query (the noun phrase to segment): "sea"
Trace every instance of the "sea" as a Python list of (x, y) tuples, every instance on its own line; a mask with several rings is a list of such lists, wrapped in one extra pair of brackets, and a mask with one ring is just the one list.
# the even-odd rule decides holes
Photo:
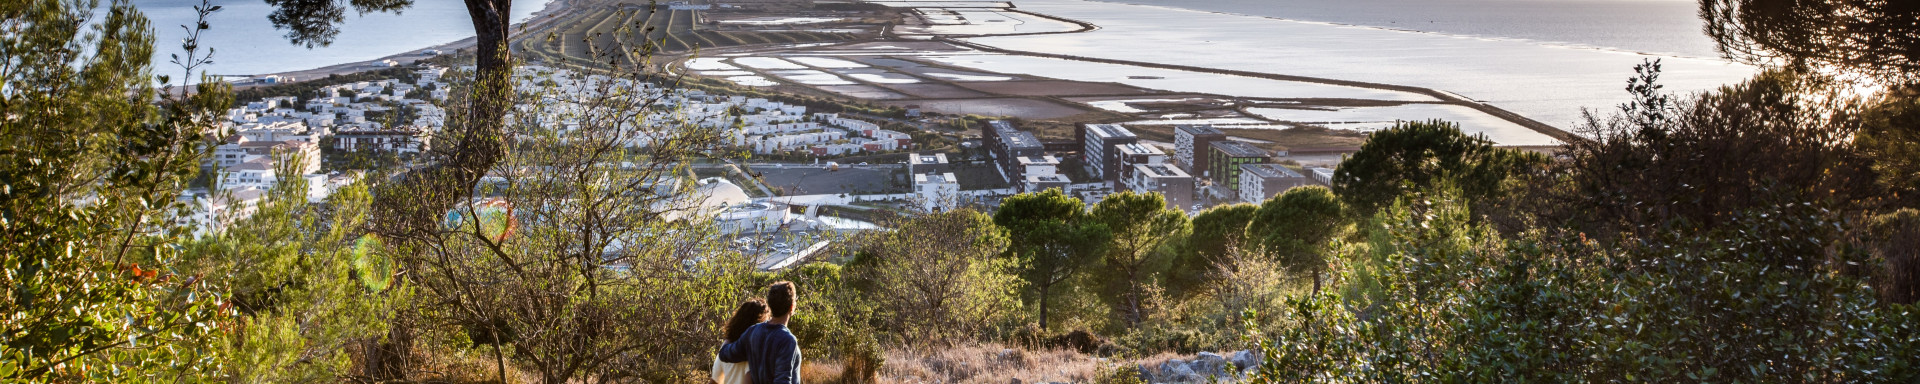
[[(1532, 40), (1541, 44), (1564, 44), (1689, 57), (1715, 57), (1712, 42), (1703, 36), (1693, 0), (1109, 0), (1120, 3), (1162, 6), (1206, 11), (1488, 38)], [(292, 44), (266, 20), (274, 8), (262, 0), (214, 0), (223, 10), (210, 17), (211, 29), (203, 34), (204, 45), (217, 49), (209, 74), (241, 76), (309, 69), (336, 64), (369, 60), (471, 37), (472, 28), (461, 0), (415, 0), (412, 6), (397, 14), (347, 12), (340, 34), (331, 46), (309, 48)], [(156, 30), (155, 71), (168, 74), (179, 70), (166, 62), (169, 54), (179, 52), (179, 42), (185, 35), (179, 26), (193, 23), (196, 0), (133, 0), (134, 5), (147, 14)], [(513, 19), (521, 22), (546, 6), (547, 0), (514, 0)]]
[[(347, 9), (339, 34), (331, 45), (311, 48), (290, 43), (285, 37), (286, 31), (277, 29), (267, 19), (275, 8), (262, 0), (212, 0), (210, 4), (223, 7), (208, 19), (211, 29), (202, 32), (202, 46), (215, 48), (213, 64), (203, 67), (208, 74), (223, 76), (245, 76), (311, 69), (344, 63), (371, 60), (473, 37), (474, 30), (463, 1), (457, 0), (414, 0), (412, 6), (398, 13), (360, 13)], [(155, 33), (154, 72), (179, 78), (182, 69), (168, 62), (171, 54), (183, 52), (179, 44), (186, 35), (181, 25), (192, 25), (196, 16), (193, 7), (201, 4), (200, 0), (132, 0), (133, 5), (148, 16)], [(546, 6), (548, 0), (514, 0), (511, 12), (515, 22), (526, 20)]]

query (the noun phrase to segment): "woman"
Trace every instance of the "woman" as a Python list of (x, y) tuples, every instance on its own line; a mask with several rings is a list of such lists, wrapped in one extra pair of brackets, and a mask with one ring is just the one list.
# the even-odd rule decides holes
[[(725, 342), (730, 343), (738, 339), (750, 327), (767, 320), (769, 315), (769, 308), (764, 300), (756, 298), (742, 303), (734, 315), (725, 326)], [(720, 384), (747, 384), (751, 380), (748, 373), (748, 362), (732, 363), (721, 362), (717, 356), (710, 371), (712, 382)]]

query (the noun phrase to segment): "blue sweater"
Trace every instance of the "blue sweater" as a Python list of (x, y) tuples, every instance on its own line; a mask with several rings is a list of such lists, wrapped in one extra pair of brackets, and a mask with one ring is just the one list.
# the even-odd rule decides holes
[(751, 327), (736, 340), (723, 346), (718, 354), (721, 361), (729, 363), (748, 362), (749, 375), (753, 384), (800, 384), (799, 372), (802, 358), (797, 343), (797, 339), (784, 325), (761, 323)]

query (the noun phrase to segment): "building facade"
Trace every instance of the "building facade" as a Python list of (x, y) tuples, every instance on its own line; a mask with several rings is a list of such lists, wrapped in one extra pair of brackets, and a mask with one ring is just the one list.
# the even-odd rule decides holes
[(1174, 130), (1175, 142), (1175, 163), (1197, 176), (1206, 177), (1203, 173), (1209, 169), (1208, 162), (1212, 143), (1226, 139), (1224, 132), (1209, 125), (1177, 125)]
[(1236, 189), (1240, 181), (1238, 177), (1241, 171), (1240, 165), (1272, 163), (1272, 158), (1263, 150), (1246, 143), (1229, 140), (1224, 140), (1212, 143), (1207, 173), (1209, 179), (1214, 185), (1223, 186), (1229, 189)]
[(956, 176), (951, 172), (936, 174), (914, 174), (914, 184), (915, 198), (925, 212), (944, 212), (957, 208), (960, 201), (959, 186)]
[(1103, 181), (1118, 181), (1122, 173), (1121, 165), (1123, 161), (1119, 148), (1124, 145), (1138, 143), (1139, 139), (1134, 133), (1118, 124), (1084, 124), (1079, 127), (1077, 135), (1081, 142), (1083, 159), (1092, 171), (1093, 176)]
[(1242, 164), (1237, 191), (1241, 201), (1254, 204), (1259, 204), (1290, 189), (1315, 184), (1311, 179), (1291, 169), (1278, 164), (1268, 163), (1259, 164)]
[(1187, 173), (1169, 164), (1161, 163), (1159, 164), (1133, 164), (1128, 178), (1121, 184), (1128, 190), (1140, 192), (1158, 192), (1163, 195), (1168, 207), (1187, 212), (1197, 211), (1196, 201), (1194, 197), (1195, 187), (1195, 179)]

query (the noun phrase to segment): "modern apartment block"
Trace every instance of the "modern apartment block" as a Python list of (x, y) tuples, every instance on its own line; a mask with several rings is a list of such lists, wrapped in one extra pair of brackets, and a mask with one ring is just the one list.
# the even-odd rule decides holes
[(1272, 163), (1272, 158), (1266, 151), (1247, 143), (1229, 140), (1222, 140), (1212, 144), (1208, 164), (1208, 178), (1214, 185), (1223, 186), (1230, 189), (1236, 189), (1240, 181), (1238, 177), (1241, 171), (1240, 166), (1244, 164), (1257, 164)]
[(1019, 182), (1017, 176), (1021, 171), (1018, 159), (1022, 157), (1043, 156), (1045, 151), (1042, 143), (1031, 133), (1017, 130), (1011, 124), (997, 120), (990, 122), (988, 130), (992, 131), (993, 135), (985, 135), (990, 151), (994, 156), (1003, 171), (1011, 178), (1010, 182)]
[(1082, 124), (1077, 133), (1082, 145), (1083, 158), (1091, 169), (1094, 176), (1104, 181), (1115, 181), (1120, 180), (1122, 160), (1120, 147), (1129, 144), (1137, 144), (1140, 140), (1134, 133), (1117, 124)]
[(960, 200), (960, 188), (955, 174), (950, 173), (920, 174), (914, 174), (914, 197), (926, 212), (942, 212), (957, 208)]
[(1293, 188), (1315, 184), (1313, 180), (1293, 170), (1277, 164), (1267, 163), (1260, 164), (1240, 164), (1241, 173), (1239, 177), (1238, 192), (1240, 200), (1249, 203), (1258, 204)]
[(1208, 168), (1209, 153), (1213, 142), (1227, 140), (1224, 132), (1209, 125), (1177, 125), (1174, 130), (1175, 142), (1175, 161), (1177, 165), (1201, 177), (1205, 177), (1204, 173)]
[(1165, 197), (1168, 207), (1188, 212), (1195, 211), (1195, 180), (1192, 176), (1176, 167), (1165, 163), (1156, 164), (1133, 164), (1128, 178), (1122, 182), (1126, 189), (1139, 192), (1159, 192)]

